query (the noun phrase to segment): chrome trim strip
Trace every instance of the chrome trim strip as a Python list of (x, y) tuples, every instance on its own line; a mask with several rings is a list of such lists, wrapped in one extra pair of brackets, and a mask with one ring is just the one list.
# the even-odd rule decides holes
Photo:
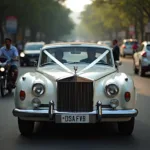
[[(138, 110), (134, 109), (126, 110), (118, 110), (106, 109), (102, 109), (102, 117), (108, 117), (106, 116), (110, 117), (110, 116), (114, 117), (119, 115), (120, 116), (131, 116), (129, 115), (133, 116), (132, 115), (136, 116), (138, 114)], [(38, 116), (44, 116), (42, 115), (49, 116), (49, 112), (48, 108), (47, 110), (25, 110), (17, 109), (17, 108), (13, 110), (13, 115), (16, 116), (33, 116), (34, 118), (34, 114), (36, 116), (40, 115)], [(66, 115), (73, 114), (71, 115), (75, 114), (78, 115), (76, 114), (85, 115), (95, 115), (97, 114), (97, 110), (90, 112), (76, 112), (78, 113), (74, 112), (58, 112), (56, 109), (55, 111), (54, 109), (53, 114), (68, 114)]]

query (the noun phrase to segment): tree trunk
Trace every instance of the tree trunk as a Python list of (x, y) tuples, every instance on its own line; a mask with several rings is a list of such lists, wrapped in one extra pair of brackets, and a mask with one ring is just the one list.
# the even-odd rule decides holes
[(4, 43), (4, 34), (2, 25), (2, 21), (0, 21), (0, 36), (1, 42), (0, 42), (2, 46)]
[[(136, 16), (134, 20), (135, 28), (135, 38), (138, 39), (138, 29), (137, 31), (138, 27), (138, 18)], [(137, 14), (137, 9), (136, 12)]]
[(36, 37), (37, 31), (35, 27), (31, 27), (30, 30), (31, 28), (31, 41), (36, 41)]
[(144, 15), (145, 14), (141, 13), (141, 17), (140, 26), (141, 40), (142, 42), (144, 39)]

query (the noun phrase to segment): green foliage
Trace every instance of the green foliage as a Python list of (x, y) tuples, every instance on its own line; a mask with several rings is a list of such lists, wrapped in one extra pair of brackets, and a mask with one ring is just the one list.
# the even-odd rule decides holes
[(49, 41), (52, 40), (56, 40), (60, 37), (66, 34), (70, 33), (74, 26), (73, 21), (69, 18), (70, 11), (62, 5), (59, 3), (65, 1), (63, 0), (1, 0), (0, 5), (0, 18), (2, 18), (0, 22), (4, 22), (6, 16), (13, 15), (17, 17), (19, 24), (20, 28), (25, 28), (27, 27), (31, 29), (31, 35), (33, 31), (33, 33), (40, 32), (44, 33), (49, 39)]
[(105, 35), (110, 35), (115, 32), (120, 32), (118, 31), (124, 30), (128, 31), (129, 26), (133, 24), (136, 26), (136, 33), (137, 35), (140, 31), (142, 35), (143, 33), (144, 26), (148, 21), (149, 18), (150, 20), (150, 0), (102, 0), (93, 0), (92, 4), (87, 6), (86, 9), (81, 15), (82, 22), (80, 23), (82, 24), (88, 28), (95, 36), (97, 36), (101, 37)]

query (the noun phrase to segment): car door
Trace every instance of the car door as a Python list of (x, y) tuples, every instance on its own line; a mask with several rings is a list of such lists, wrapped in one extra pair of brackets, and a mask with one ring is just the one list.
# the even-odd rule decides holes
[(144, 44), (141, 44), (141, 45), (138, 49), (136, 53), (134, 55), (134, 60), (135, 66), (139, 66), (139, 64), (141, 57), (141, 52), (142, 52), (144, 48)]
[(147, 58), (149, 62), (150, 60), (150, 44), (147, 44), (146, 48)]

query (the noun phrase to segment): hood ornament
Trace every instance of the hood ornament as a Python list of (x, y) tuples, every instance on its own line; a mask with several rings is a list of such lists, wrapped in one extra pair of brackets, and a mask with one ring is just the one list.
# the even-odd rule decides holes
[(76, 75), (78, 68), (77, 66), (74, 66), (75, 75)]

